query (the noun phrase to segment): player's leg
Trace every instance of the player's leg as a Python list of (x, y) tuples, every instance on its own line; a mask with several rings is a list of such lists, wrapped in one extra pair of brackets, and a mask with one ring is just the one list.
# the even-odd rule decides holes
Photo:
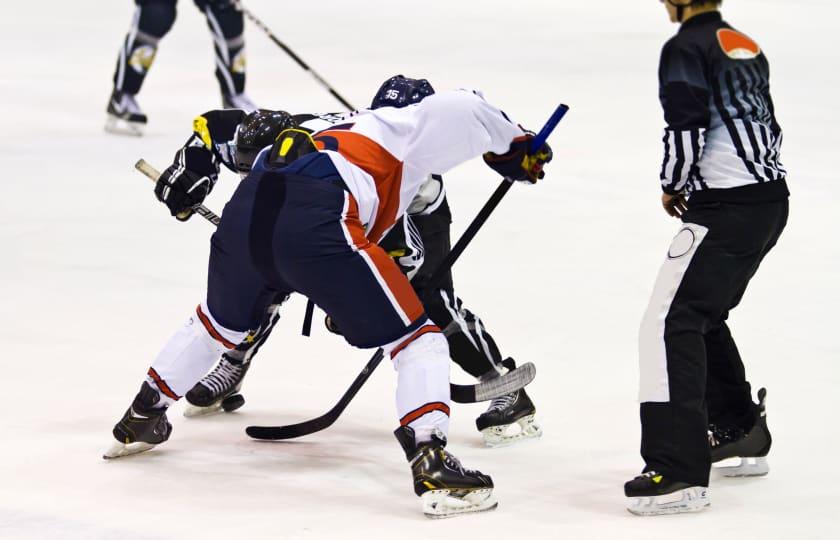
[(231, 201), (226, 205), (222, 220), (212, 238), (208, 272), (207, 298), (196, 309), (186, 322), (168, 341), (153, 362), (137, 396), (113, 431), (116, 441), (105, 454), (106, 458), (119, 457), (147, 450), (169, 439), (171, 428), (166, 418), (166, 409), (191, 389), (221, 355), (229, 353), (258, 326), (267, 307), (277, 295), (288, 293), (267, 281), (250, 263), (248, 236), (254, 184), (243, 181)]
[(706, 397), (707, 355), (705, 333), (719, 324), (735, 296), (745, 287), (776, 228), (777, 215), (754, 210), (753, 206), (712, 204), (693, 207), (683, 216), (684, 224), (670, 247), (667, 259), (660, 271), (640, 332), (640, 413), (642, 424), (642, 455), (646, 463), (645, 474), (626, 484), (625, 493), (630, 499), (628, 509), (637, 514), (656, 514), (699, 510), (708, 505), (708, 484), (711, 456), (707, 434)]
[[(452, 273), (448, 271), (442, 283), (431, 290), (426, 284), (451, 250), (450, 239), (451, 216), (445, 196), (440, 206), (427, 215), (410, 216), (421, 242), (424, 255), (422, 264), (412, 279), (412, 283), (423, 301), (424, 307), (429, 316), (443, 331), (448, 341), (452, 360), (468, 373), (482, 381), (497, 377), (515, 364), (511, 358), (503, 360), (497, 344), (479, 317), (463, 306), (463, 301), (454, 293)], [(525, 389), (491, 400), (487, 410), (476, 419), (476, 427), (481, 432), (486, 444), (492, 447), (502, 446), (522, 440), (540, 437), (543, 431), (534, 421), (536, 409)]]
[(220, 86), (224, 108), (238, 108), (251, 112), (258, 108), (245, 93), (246, 63), (244, 32), (244, 20), (243, 13), (235, 8), (232, 2), (228, 0), (195, 0), (195, 4), (205, 14), (214, 45), (216, 69), (215, 74)]
[(139, 91), (155, 57), (159, 40), (166, 35), (173, 25), (176, 15), (176, 0), (134, 0), (137, 5), (130, 28), (120, 49), (113, 79), (114, 87), (107, 109), (108, 117), (105, 130), (117, 133), (135, 135), (140, 135), (148, 119), (137, 103), (135, 96)]
[(444, 449), (449, 423), (449, 364), (448, 347), (438, 328), (429, 321), (418, 298), (407, 279), (383, 249), (367, 240), (355, 200), (342, 186), (342, 182), (327, 156), (303, 157), (294, 163), (310, 175), (304, 177), (288, 174), (262, 182), (259, 201), (283, 200), (282, 210), (270, 205), (255, 209), (254, 221), (271, 225), (272, 237), (251, 236), (255, 254), (260, 246), (273, 246), (273, 259), (258, 262), (265, 274), (277, 273), (296, 290), (310, 298), (333, 319), (349, 343), (360, 348), (383, 347), (393, 360), (398, 376), (396, 405), (400, 423), (397, 435), (412, 465), (416, 493), (423, 499), (425, 511), (438, 517), (459, 513), (486, 510), (496, 506), (492, 496), (492, 481), (487, 475), (453, 466), (458, 461)]
[(279, 310), (281, 305), (289, 296), (282, 296), (274, 300), (266, 310), (262, 320), (257, 328), (250, 332), (243, 341), (239, 343), (235, 349), (222, 355), (215, 367), (189, 390), (185, 396), (189, 406), (185, 408), (184, 415), (188, 417), (203, 416), (223, 411), (231, 412), (240, 408), (246, 402), (240, 392), (243, 382), (254, 358), (271, 333), (280, 317)]

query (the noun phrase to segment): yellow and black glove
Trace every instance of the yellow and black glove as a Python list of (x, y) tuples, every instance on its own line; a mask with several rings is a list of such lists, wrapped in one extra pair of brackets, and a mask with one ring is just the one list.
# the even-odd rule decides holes
[(551, 161), (553, 153), (549, 145), (545, 143), (536, 151), (531, 154), (530, 147), (535, 135), (531, 131), (513, 140), (508, 151), (503, 154), (496, 154), (491, 152), (485, 153), (483, 157), (486, 164), (503, 176), (514, 180), (535, 183), (545, 175), (543, 168), (545, 164)]

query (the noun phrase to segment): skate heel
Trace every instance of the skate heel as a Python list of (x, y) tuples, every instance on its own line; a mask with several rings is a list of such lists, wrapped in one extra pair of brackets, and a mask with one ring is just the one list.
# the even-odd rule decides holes
[(741, 457), (738, 465), (714, 467), (714, 469), (718, 471), (725, 477), (743, 477), (764, 476), (768, 474), (770, 469), (766, 457)]
[(709, 487), (692, 486), (666, 494), (653, 496), (628, 497), (627, 510), (634, 515), (647, 516), (694, 512), (699, 512), (710, 505)]
[(115, 441), (103, 454), (103, 459), (110, 460), (144, 452), (150, 450), (156, 446), (155, 444), (146, 443), (144, 442), (122, 443)]
[(535, 423), (535, 415), (531, 414), (523, 417), (512, 424), (494, 426), (483, 429), (481, 433), (487, 446), (493, 448), (503, 447), (525, 439), (529, 439), (540, 438), (543, 433), (541, 427)]
[(438, 519), (447, 518), (467, 513), (483, 512), (493, 510), (499, 505), (494, 497), (492, 488), (465, 491), (461, 490), (440, 489), (428, 491), (420, 496), (423, 508), (424, 515), (432, 519)]
[(121, 118), (112, 115), (108, 115), (104, 128), (106, 132), (114, 134), (138, 137), (143, 135), (145, 124), (138, 122), (134, 122)]

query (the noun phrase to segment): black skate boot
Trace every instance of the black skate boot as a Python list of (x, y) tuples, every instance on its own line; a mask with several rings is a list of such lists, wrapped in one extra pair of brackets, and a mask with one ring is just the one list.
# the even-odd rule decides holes
[(493, 510), (499, 505), (493, 496), (493, 483), (491, 477), (476, 471), (464, 469), (458, 459), (445, 450), (446, 440), (433, 435), (432, 441), (416, 444), (414, 430), (405, 425), (395, 431), (395, 435), (403, 448), (412, 470), (415, 493), (422, 499), (424, 515), (430, 518), (445, 518), (460, 514)]
[(142, 135), (143, 129), (147, 122), (147, 117), (141, 110), (135, 99), (134, 95), (119, 91), (115, 89), (112, 93), (107, 108), (107, 117), (105, 130), (111, 133), (126, 135), (138, 136)]
[(143, 382), (139, 392), (130, 406), (113, 430), (113, 435), (116, 441), (103, 455), (103, 459), (112, 459), (146, 451), (167, 440), (171, 433), (172, 427), (166, 416), (166, 407), (154, 407), (160, 400), (160, 393), (147, 382)]
[(185, 410), (184, 415), (190, 417), (206, 415), (222, 411), (231, 412), (241, 407), (245, 402), (244, 398), (239, 392), (245, 375), (249, 369), (250, 363), (241, 361), (224, 354), (215, 368), (195, 385), (185, 396), (190, 405)]
[[(486, 446), (496, 447), (508, 445), (521, 440), (541, 437), (543, 431), (534, 421), (536, 410), (534, 405), (523, 388), (515, 392), (493, 399), (487, 410), (476, 419), (476, 426), (484, 438)], [(509, 369), (514, 369), (513, 359), (508, 358), (505, 362), (505, 366)], [(510, 429), (513, 424), (519, 425), (517, 430)], [(490, 376), (497, 376), (497, 372), (493, 370)]]
[(709, 492), (709, 487), (691, 485), (684, 482), (670, 480), (651, 470), (626, 483), (624, 487), (625, 495), (628, 499), (627, 508), (633, 515), (647, 516), (701, 511), (710, 505)]
[(710, 424), (709, 429), (709, 438), (713, 463), (732, 458), (740, 458), (740, 464), (735, 466), (721, 467), (715, 468), (728, 477), (751, 476), (763, 476), (769, 473), (769, 466), (766, 459), (772, 443), (772, 438), (767, 425), (766, 414), (766, 388), (761, 388), (758, 392), (759, 403), (755, 405), (756, 418), (754, 426), (746, 433), (741, 427), (729, 427)]

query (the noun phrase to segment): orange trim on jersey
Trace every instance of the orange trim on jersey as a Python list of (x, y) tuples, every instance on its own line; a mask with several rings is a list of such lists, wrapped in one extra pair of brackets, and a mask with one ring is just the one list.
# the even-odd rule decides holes
[(440, 333), (441, 331), (439, 327), (434, 325), (425, 325), (395, 347), (391, 353), (391, 358), (393, 359), (405, 348), (414, 341), (423, 335), (429, 333)]
[(150, 367), (147, 373), (153, 380), (155, 384), (158, 388), (162, 392), (168, 397), (175, 400), (181, 399), (168, 385), (159, 375), (154, 369)]
[(449, 416), (450, 414), (450, 410), (449, 406), (441, 402), (432, 402), (424, 405), (410, 412), (401, 418), (400, 422), (401, 426), (405, 426), (423, 416), (424, 415), (434, 411), (440, 411)]
[(348, 192), (348, 209), (344, 221), (354, 246), (359, 250), (363, 249), (370, 243), (365, 235), (365, 231), (359, 215), (358, 203), (353, 195)]
[(365, 136), (351, 131), (341, 130), (327, 130), (319, 133), (315, 138), (316, 143), (321, 139), (333, 139), (337, 144), (337, 151), (346, 159), (366, 172), (373, 177), (379, 201), (375, 220), (367, 237), (375, 242), (379, 241), (384, 234), (396, 221), (399, 208), (403, 163), (379, 144)]
[(232, 349), (236, 348), (236, 345), (224, 338), (214, 327), (209, 318), (205, 315), (201, 309), (201, 305), (197, 305), (196, 312), (203, 325), (212, 338), (219, 342), (227, 348)]
[(747, 36), (734, 30), (726, 28), (723, 28), (717, 31), (717, 37), (722, 50), (731, 58), (737, 60), (747, 60), (755, 58), (761, 53), (761, 49), (756, 42)]
[(412, 323), (418, 320), (424, 313), (424, 308), (416, 293), (408, 280), (391, 257), (377, 244), (369, 243), (362, 251), (370, 258), (374, 265), (408, 319)]
[(358, 204), (353, 196), (348, 193), (348, 208), (344, 219), (344, 223), (354, 247), (368, 257), (393, 296), (399, 306), (410, 322), (414, 322), (422, 316), (424, 312), (422, 303), (408, 280), (390, 256), (380, 247), (369, 240), (365, 235), (364, 227), (359, 217)]

